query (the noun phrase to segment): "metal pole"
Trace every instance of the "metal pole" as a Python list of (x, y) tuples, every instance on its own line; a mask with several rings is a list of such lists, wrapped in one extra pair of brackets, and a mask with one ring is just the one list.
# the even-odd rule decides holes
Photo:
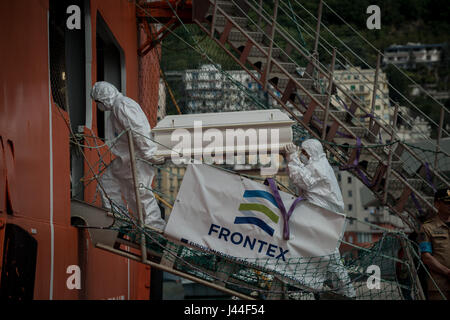
[(328, 121), (329, 107), (332, 93), (333, 83), (333, 77), (335, 65), (336, 54), (336, 50), (337, 49), (333, 48), (332, 59), (330, 69), (330, 78), (327, 95), (326, 107), (325, 111), (324, 124), (322, 134), (322, 140), (325, 140), (326, 136), (327, 122)]
[(376, 93), (378, 84), (378, 80), (380, 65), (381, 56), (378, 52), (377, 61), (377, 63), (375, 73), (373, 89), (372, 95), (371, 106), (371, 113), (372, 117), (370, 118), (369, 129), (370, 130), (371, 130), (373, 123), (374, 120), (373, 119), (375, 111)]
[(313, 55), (316, 56), (318, 55), (318, 46), (320, 30), (322, 14), (323, 1), (321, 0), (320, 0), (319, 5), (318, 11), (318, 15), (316, 29), (315, 39), (314, 46)]
[(420, 280), (418, 277), (415, 266), (414, 261), (409, 250), (410, 248), (408, 242), (403, 239), (402, 238), (401, 242), (407, 258), (410, 265), (410, 270), (413, 274), (415, 284), (416, 283), (418, 294), (420, 300), (426, 300)]
[[(142, 263), (161, 270), (187, 279), (201, 284), (206, 286), (238, 297), (242, 299), (249, 300), (255, 300), (254, 298), (240, 293), (227, 288), (207, 281), (196, 277), (190, 274), (179, 271), (161, 264), (156, 263), (149, 260), (144, 260)], [(119, 250), (113, 248), (102, 244), (97, 242), (96, 247), (106, 251), (108, 251), (139, 262), (139, 258), (132, 254)]]
[(262, 17), (261, 16), (262, 4), (262, 0), (260, 0), (259, 3), (258, 18), (258, 26), (261, 26), (261, 21)]
[[(387, 195), (389, 182), (389, 178), (392, 164), (392, 159), (394, 151), (394, 145), (390, 145), (390, 149), (388, 159), (387, 169), (385, 183), (384, 187), (383, 202), (384, 206), (387, 202)], [(398, 108), (399, 106), (397, 102), (395, 105), (394, 116), (391, 134), (391, 142), (394, 140), (397, 121), (398, 112)]]
[[(129, 146), (130, 158), (131, 167), (133, 179), (135, 190), (136, 206), (138, 213), (139, 226), (144, 230), (144, 222), (142, 210), (142, 206), (139, 192), (139, 188), (137, 176), (136, 163), (134, 146), (133, 135), (132, 131), (128, 129), (127, 133)], [(141, 231), (141, 256), (142, 262), (147, 261), (147, 254), (146, 247), (145, 234)]]
[(271, 33), (270, 43), (269, 48), (267, 62), (264, 74), (264, 88), (262, 89), (266, 90), (268, 81), (272, 57), (273, 43), (275, 34), (276, 24), (277, 14), (279, 1), (277, 0), (276, 0), (274, 5), (274, 12), (272, 24)]
[(438, 161), (438, 153), (440, 150), (440, 142), (442, 134), (443, 125), (445, 112), (444, 107), (442, 107), (441, 110), (440, 118), (439, 129), (437, 137), (437, 141), (435, 157), (434, 164), (434, 170), (437, 171)]
[(211, 24), (211, 37), (214, 37), (214, 28), (216, 20), (217, 6), (217, 0), (214, 1), (213, 14)]

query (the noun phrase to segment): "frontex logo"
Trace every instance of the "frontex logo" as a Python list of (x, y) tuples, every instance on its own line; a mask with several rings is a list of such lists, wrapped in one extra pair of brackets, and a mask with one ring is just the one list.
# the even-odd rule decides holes
[[(239, 211), (245, 215), (243, 216), (237, 216), (234, 221), (234, 224), (251, 224), (255, 225), (264, 231), (272, 237), (274, 233), (274, 229), (258, 216), (262, 214), (269, 218), (273, 223), (278, 224), (279, 219), (279, 215), (273, 212), (269, 207), (264, 204), (260, 203), (241, 203), (239, 207)], [(267, 191), (259, 190), (245, 190), (243, 197), (246, 198), (258, 198), (267, 200), (277, 208), (280, 209), (273, 195)]]
[[(245, 190), (243, 197), (256, 199), (254, 203), (240, 203), (239, 210), (243, 216), (237, 216), (234, 221), (234, 225), (243, 225), (248, 224), (256, 226), (273, 238), (274, 232), (274, 224), (278, 224), (281, 213), (276, 215), (277, 210), (280, 210), (275, 197), (269, 192), (261, 190)], [(254, 252), (253, 254), (264, 255), (270, 258), (281, 259), (286, 262), (289, 249), (285, 249), (277, 244), (270, 243), (270, 240), (266, 239), (262, 240), (241, 232), (231, 230), (227, 227), (211, 223), (208, 233), (209, 237), (216, 237), (226, 243)]]

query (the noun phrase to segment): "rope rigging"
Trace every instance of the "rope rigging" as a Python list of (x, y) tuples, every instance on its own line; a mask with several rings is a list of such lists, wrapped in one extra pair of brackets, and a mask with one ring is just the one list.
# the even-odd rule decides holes
[[(202, 274), (208, 279), (212, 278), (218, 281), (223, 281), (221, 277), (215, 276), (211, 271), (218, 267), (215, 261), (217, 255), (186, 248), (181, 249), (185, 253), (180, 256), (180, 247), (175, 247), (178, 249), (170, 251), (170, 254), (179, 266), (192, 273), (194, 269), (197, 274)], [(142, 229), (134, 216), (128, 212), (125, 208), (114, 205), (116, 221), (121, 221), (127, 223), (111, 226), (110, 228), (127, 234), (131, 239), (138, 240), (138, 235), (144, 233), (148, 242), (148, 247), (159, 250), (159, 252), (167, 252), (167, 240), (160, 235), (155, 234), (146, 229)], [(248, 274), (242, 276), (246, 282), (253, 283), (253, 287), (240, 284), (241, 289), (256, 291), (259, 297), (269, 294), (287, 294), (298, 298), (299, 292), (295, 287), (290, 290), (282, 291), (270, 290), (268, 283), (271, 281), (266, 280), (260, 289), (255, 288), (254, 283), (263, 276), (254, 270)], [(375, 244), (373, 250), (361, 247), (345, 241), (341, 239), (341, 243), (355, 247), (359, 251), (364, 251), (374, 259), (383, 259), (397, 263), (405, 264), (409, 268), (408, 262), (400, 260), (394, 256), (381, 253), (382, 244), (379, 245)], [(309, 267), (317, 264), (317, 261), (312, 261), (308, 258), (301, 258), (291, 262), (299, 265), (294, 272), (303, 273), (308, 273)], [(373, 224), (362, 221), (357, 221), (379, 229), (383, 232), (382, 241), (391, 236), (406, 238), (406, 236), (400, 231), (385, 229)], [(356, 261), (351, 260), (350, 266), (347, 262), (348, 270), (357, 269), (358, 264)], [(321, 289), (320, 293), (335, 292), (338, 288)], [(164, 193), (149, 187), (150, 190), (164, 197)], [(360, 273), (352, 282), (365, 277), (364, 273)], [(225, 268), (226, 264), (224, 261), (219, 261), (219, 265)], [(329, 260), (329, 257), (315, 257), (321, 260)], [(409, 287), (399, 284), (398, 288), (408, 289)], [(382, 280), (386, 285), (391, 286), (390, 281)], [(273, 281), (273, 276), (268, 275), (264, 277)], [(213, 269), (208, 272), (204, 271), (206, 266)], [(396, 289), (390, 288), (390, 292), (393, 296)], [(229, 285), (233, 285), (233, 281), (225, 281)], [(143, 137), (155, 142), (152, 138), (145, 136)], [(301, 293), (301, 298), (308, 295), (305, 293)], [(235, 173), (235, 171), (222, 168), (224, 170)], [(246, 261), (251, 267), (253, 261)], [(268, 259), (267, 264), (273, 263)], [(310, 286), (314, 286), (314, 283), (309, 283)], [(156, 168), (161, 166), (152, 165)], [(130, 222), (132, 227), (127, 226)], [(252, 176), (245, 175), (247, 178)], [(202, 268), (198, 267), (201, 264)]]
[[(261, 299), (270, 294), (286, 295), (292, 298), (309, 298), (312, 292), (328, 293), (337, 292), (350, 283), (328, 283), (325, 287), (314, 290), (320, 283), (313, 280), (305, 282), (305, 288), (300, 288), (294, 284), (290, 284), (284, 289), (274, 289), (274, 284), (277, 277), (288, 276), (282, 271), (276, 274), (268, 272), (268, 268), (258, 266), (250, 258), (235, 267), (232, 261), (225, 259), (218, 254), (178, 245), (171, 242), (162, 235), (142, 227), (136, 217), (120, 204), (116, 204), (110, 200), (114, 218), (114, 223), (107, 228), (121, 232), (132, 241), (139, 244), (140, 235), (144, 234), (147, 248), (161, 255), (167, 254), (177, 268), (189, 274), (194, 274), (208, 281), (220, 281), (231, 287), (237, 287), (240, 292), (256, 292)], [(386, 296), (400, 298), (409, 290), (412, 296), (417, 296), (415, 281), (414, 277), (409, 277), (410, 284), (399, 283), (397, 275), (392, 269), (395, 263), (399, 263), (411, 270), (411, 266), (409, 261), (398, 259), (397, 252), (402, 247), (399, 238), (412, 246), (417, 245), (408, 239), (402, 231), (386, 229), (374, 224), (364, 221), (352, 220), (363, 223), (382, 232), (381, 238), (369, 248), (365, 248), (341, 239), (341, 243), (357, 248), (344, 257), (346, 269), (353, 270), (354, 275), (350, 282), (354, 284), (358, 292), (358, 298), (375, 299), (382, 297), (380, 293), (365, 290), (366, 284), (365, 280), (367, 267), (374, 264), (379, 264), (383, 269), (381, 281), (385, 287), (382, 293)], [(332, 259), (331, 255), (322, 257), (298, 258), (290, 260), (288, 264), (295, 265), (294, 273), (301, 277), (318, 275), (331, 265), (340, 268)], [(188, 44), (193, 50), (216, 67), (223, 76), (239, 88), (258, 107), (262, 109), (270, 108), (250, 90), (218, 65), (202, 48), (196, 40), (192, 37), (195, 47), (181, 38), (183, 42)], [(111, 141), (97, 145), (95, 141), (100, 138), (91, 135), (77, 134), (71, 133), (71, 143), (77, 146), (81, 151), (90, 168), (93, 169), (82, 149), (96, 149), (99, 153), (101, 148), (111, 149), (121, 136), (129, 130), (125, 130)], [(390, 142), (370, 145), (351, 145), (337, 144), (320, 139), (321, 143), (327, 143), (335, 147), (355, 148), (360, 149), (381, 148), (391, 146), (401, 141), (397, 139)], [(92, 176), (84, 176), (80, 182), (87, 182), (86, 187), (93, 181), (99, 183), (98, 179), (99, 175), (108, 166), (103, 160), (110, 151), (106, 150), (103, 154), (98, 154), (99, 158), (94, 165), (104, 166), (100, 172), (90, 172)], [(154, 192), (167, 207), (171, 208), (174, 199), (169, 195), (159, 190), (141, 185), (140, 187)], [(264, 178), (243, 174), (233, 170), (214, 165), (210, 165), (216, 168), (255, 180), (263, 180)], [(163, 166), (154, 165), (142, 159), (138, 159), (158, 169), (163, 170), (179, 178), (181, 177)], [(79, 139), (93, 138), (96, 145), (94, 146), (79, 141)], [(292, 194), (293, 192), (276, 179), (275, 182)], [(168, 149), (173, 150), (149, 137), (142, 135), (146, 138)], [(177, 107), (177, 112), (182, 113), (172, 93), (171, 98)], [(224, 279), (217, 274), (221, 270), (229, 276)], [(267, 259), (266, 265), (276, 263), (271, 259)], [(161, 74), (168, 88), (168, 84), (161, 68)], [(300, 128), (296, 127), (295, 132), (302, 134)], [(190, 31), (182, 24), (186, 31), (191, 35)], [(351, 254), (356, 254), (356, 258), (352, 258)], [(412, 252), (418, 257), (414, 248)], [(170, 202), (164, 198), (171, 198)], [(101, 228), (93, 226), (88, 228)], [(175, 16), (176, 11), (172, 8)]]

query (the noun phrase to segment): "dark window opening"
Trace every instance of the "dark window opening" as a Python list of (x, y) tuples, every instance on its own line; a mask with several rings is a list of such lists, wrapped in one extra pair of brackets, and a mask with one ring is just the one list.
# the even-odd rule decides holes
[[(86, 62), (85, 53), (84, 6), (87, 2), (83, 0), (49, 0), (49, 21), (50, 77), (52, 97), (56, 105), (67, 111), (69, 116), (71, 129), (74, 133), (78, 133), (78, 128), (85, 125), (86, 115), (86, 83), (85, 70)], [(70, 159), (71, 177), (71, 191), (72, 197), (83, 198), (83, 184), (79, 182), (84, 173), (83, 160), (77, 146), (71, 145), (70, 148), (71, 154)], [(80, 9), (81, 14), (80, 19), (81, 29), (67, 29), (66, 24), (68, 16), (67, 8), (72, 5), (77, 5)]]
[(51, 0), (49, 2), (49, 36), (50, 70), (50, 77), (52, 97), (56, 105), (65, 110), (67, 110), (66, 81), (66, 70), (65, 31), (66, 29), (65, 24), (66, 20), (65, 9), (66, 9), (65, 2), (67, 1)]
[[(107, 24), (100, 14), (97, 12), (97, 32), (96, 36), (97, 64), (97, 81), (106, 81), (114, 85), (119, 91), (123, 91), (122, 84), (122, 69), (124, 58), (124, 53)], [(105, 127), (106, 119), (109, 115), (108, 112), (104, 112), (96, 108), (98, 137), (104, 140), (107, 138), (108, 133), (108, 128)]]
[(11, 200), (9, 193), (8, 191), (6, 194), (6, 213), (9, 215), (13, 215), (13, 210)]
[(5, 235), (3, 246), (3, 259), (0, 282), (0, 300), (17, 301), (28, 301), (33, 299), (34, 291), (37, 253), (37, 242), (28, 232), (16, 225), (12, 224), (6, 224)]
[[(83, 125), (85, 120), (85, 37), (84, 28), (71, 30), (66, 27), (67, 17), (68, 19), (67, 8), (71, 5), (76, 5), (80, 7), (80, 11), (84, 12), (84, 0), (49, 0), (49, 35), (50, 79), (52, 96), (56, 105), (69, 112), (72, 128), (75, 131), (78, 125)], [(80, 17), (82, 26), (84, 23), (84, 17), (82, 13)]]
[[(67, 92), (69, 104), (69, 114), (72, 131), (75, 133), (78, 132), (78, 128), (85, 125), (86, 117), (86, 70), (85, 29), (83, 26), (81, 30), (70, 30), (66, 28), (66, 55), (67, 77)], [(84, 159), (77, 146), (71, 144), (71, 167), (72, 197), (82, 200), (84, 199), (84, 188), (83, 184), (80, 180), (84, 175)], [(81, 11), (81, 25), (84, 26), (84, 13), (85, 11), (84, 4), (90, 2), (81, 0), (71, 1), (66, 1), (67, 6), (74, 4), (79, 6)]]
[[(13, 215), (14, 213), (11, 196), (10, 192), (11, 192), (7, 174), (6, 176), (5, 174), (6, 181), (4, 194), (5, 196), (6, 210), (6, 214), (9, 215)], [(14, 145), (12, 141), (11, 140), (7, 140), (6, 145), (3, 144), (3, 140), (1, 136), (0, 137), (0, 151), (5, 151), (4, 147), (5, 148), (9, 148), (14, 161)]]
[[(104, 43), (102, 39), (100, 39), (97, 33), (97, 41), (96, 39), (97, 45), (97, 81), (104, 81), (104, 55), (103, 57), (104, 49)], [(105, 138), (105, 112), (101, 110), (98, 108), (96, 108), (97, 122), (97, 134), (103, 141)]]

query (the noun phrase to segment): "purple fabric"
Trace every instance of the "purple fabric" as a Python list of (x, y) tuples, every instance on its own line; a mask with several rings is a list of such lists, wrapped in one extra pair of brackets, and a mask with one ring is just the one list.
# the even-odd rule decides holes
[[(356, 147), (357, 145), (357, 153), (355, 159), (352, 164), (345, 166), (341, 167), (340, 170), (349, 170), (353, 169), (356, 170), (358, 175), (366, 186), (370, 188), (374, 187), (374, 183), (370, 183), (369, 179), (367, 177), (358, 166), (359, 162), (361, 143), (361, 139), (357, 137)], [(411, 192), (411, 197), (417, 209), (420, 213), (421, 215), (425, 214), (414, 192)], [(429, 180), (429, 182), (431, 178), (429, 170), (428, 163), (425, 163), (426, 173), (427, 171), (427, 176)], [(401, 177), (402, 176), (406, 181), (407, 179), (404, 175), (400, 173)], [(429, 183), (432, 184), (432, 181)], [(433, 187), (434, 189), (434, 185), (432, 185)]]
[(295, 93), (298, 99), (304, 108), (307, 109), (307, 107), (305, 103), (301, 98), (299, 94), (297, 92)]
[(296, 206), (300, 201), (304, 200), (304, 198), (300, 197), (296, 198), (287, 212), (278, 190), (277, 186), (275, 182), (272, 178), (267, 178), (266, 181), (267, 181), (280, 210), (282, 215), (284, 224), (283, 231), (283, 236), (284, 240), (289, 240), (290, 233), (289, 228), (289, 220)]

